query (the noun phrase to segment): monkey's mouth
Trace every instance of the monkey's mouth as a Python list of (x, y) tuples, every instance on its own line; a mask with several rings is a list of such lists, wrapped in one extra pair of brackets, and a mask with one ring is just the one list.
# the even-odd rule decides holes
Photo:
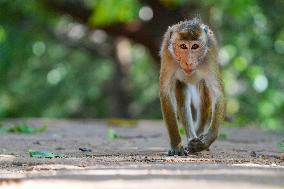
[(187, 75), (191, 75), (194, 71), (195, 73), (195, 69), (183, 69), (183, 72)]

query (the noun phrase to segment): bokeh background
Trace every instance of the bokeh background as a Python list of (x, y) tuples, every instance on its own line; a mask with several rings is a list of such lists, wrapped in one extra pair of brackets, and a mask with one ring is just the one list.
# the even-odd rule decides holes
[(27, 117), (76, 118), (110, 118), (114, 117), (156, 119), (161, 118), (161, 113), (158, 94), (159, 60), (159, 49), (162, 37), (168, 26), (187, 18), (198, 16), (214, 30), (217, 36), (220, 46), (219, 56), (224, 80), (227, 99), (227, 115), (233, 119), (230, 124), (239, 126), (252, 125), (273, 129), (284, 129), (284, 4), (283, 0), (131, 0), (0, 0), (0, 118)]

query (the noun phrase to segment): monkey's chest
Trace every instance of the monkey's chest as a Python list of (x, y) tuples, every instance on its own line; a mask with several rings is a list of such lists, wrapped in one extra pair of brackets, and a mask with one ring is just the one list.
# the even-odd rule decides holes
[(199, 110), (200, 100), (200, 96), (199, 91), (196, 85), (187, 84), (186, 86), (185, 93), (186, 97), (186, 101), (187, 105), (191, 105), (190, 106), (195, 108), (196, 112), (197, 111)]
[(201, 78), (197, 71), (195, 72), (190, 75), (184, 74), (184, 72), (180, 69), (176, 70), (175, 79), (176, 80), (183, 83), (184, 85), (183, 89), (186, 101), (184, 102), (187, 104), (194, 107), (196, 110), (199, 106), (200, 100), (200, 96), (198, 86), (199, 81), (200, 83)]

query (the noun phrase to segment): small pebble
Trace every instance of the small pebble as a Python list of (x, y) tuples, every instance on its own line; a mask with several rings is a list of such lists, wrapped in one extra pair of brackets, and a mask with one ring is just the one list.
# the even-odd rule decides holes
[(92, 149), (83, 147), (80, 147), (79, 150), (83, 152), (92, 152)]
[(250, 157), (256, 157), (257, 156), (255, 151), (251, 151), (250, 155), (252, 156)]
[(59, 147), (55, 148), (55, 150), (64, 150), (66, 149), (62, 147)]

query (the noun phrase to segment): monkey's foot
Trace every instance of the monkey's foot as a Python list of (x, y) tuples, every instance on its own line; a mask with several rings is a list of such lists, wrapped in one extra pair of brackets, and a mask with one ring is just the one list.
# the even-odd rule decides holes
[(188, 152), (182, 147), (178, 148), (180, 149), (173, 149), (173, 148), (168, 151), (168, 156), (176, 156), (174, 155), (181, 156), (187, 156), (188, 154)]
[(207, 139), (207, 135), (201, 135), (197, 138), (195, 138), (189, 141), (188, 146), (186, 150), (190, 153), (199, 152), (205, 150), (207, 150), (209, 147)]

